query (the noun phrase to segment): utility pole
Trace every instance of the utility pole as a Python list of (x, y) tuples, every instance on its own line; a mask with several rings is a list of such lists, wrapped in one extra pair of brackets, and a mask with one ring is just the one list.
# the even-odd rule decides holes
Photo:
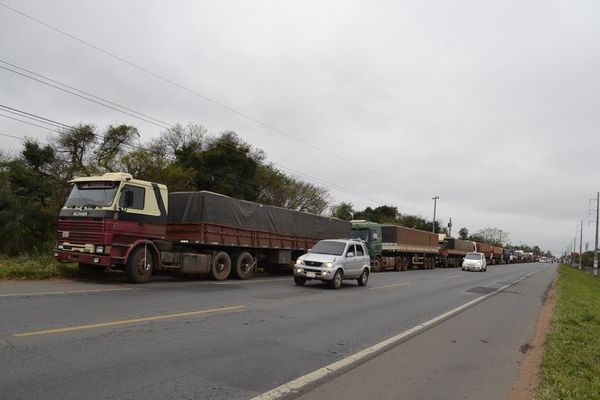
[(582, 243), (582, 236), (583, 224), (583, 220), (581, 220), (580, 229), (580, 234), (579, 253), (579, 269), (582, 269), (582, 248), (583, 250)]
[(596, 206), (596, 217), (595, 238), (595, 242), (594, 259), (593, 263), (594, 273), (595, 277), (598, 273), (598, 229), (599, 225), (600, 203), (600, 192), (597, 192)]
[(449, 218), (448, 229), (448, 237), (452, 237), (451, 233), (452, 225), (452, 218)]
[(433, 223), (432, 232), (435, 233), (436, 229), (435, 231), (436, 213), (436, 207), (437, 201), (439, 198), (439, 196), (435, 196), (435, 197), (431, 199), (434, 200), (434, 206), (433, 219)]

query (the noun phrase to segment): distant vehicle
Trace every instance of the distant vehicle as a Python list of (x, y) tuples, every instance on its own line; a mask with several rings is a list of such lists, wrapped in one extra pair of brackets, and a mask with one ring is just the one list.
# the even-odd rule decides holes
[(487, 270), (487, 265), (486, 258), (484, 254), (479, 252), (470, 252), (466, 254), (466, 255), (463, 261), (462, 270), (485, 271)]
[(309, 280), (320, 280), (328, 283), (331, 288), (336, 289), (342, 287), (342, 280), (357, 279), (359, 286), (366, 286), (370, 272), (370, 259), (369, 254), (364, 242), (356, 240), (335, 239), (337, 240), (321, 240), (307, 253), (298, 258), (294, 267), (294, 280), (297, 286), (302, 286)]

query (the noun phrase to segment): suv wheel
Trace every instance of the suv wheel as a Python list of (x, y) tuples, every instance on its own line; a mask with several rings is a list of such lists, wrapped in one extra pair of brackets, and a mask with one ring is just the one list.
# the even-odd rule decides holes
[(333, 289), (339, 289), (342, 285), (342, 272), (341, 270), (337, 270), (335, 273), (333, 278), (331, 282), (330, 280), (330, 287)]
[(365, 269), (357, 280), (359, 286), (366, 286), (368, 280), (369, 274), (368, 270), (366, 269)]

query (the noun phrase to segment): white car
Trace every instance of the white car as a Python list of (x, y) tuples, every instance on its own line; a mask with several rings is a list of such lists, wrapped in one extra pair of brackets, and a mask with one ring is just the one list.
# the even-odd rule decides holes
[(486, 271), (487, 265), (486, 259), (484, 254), (479, 252), (468, 252), (464, 258), (462, 265), (462, 270), (481, 271)]
[(305, 284), (307, 280), (311, 280), (315, 279), (328, 282), (331, 288), (336, 289), (340, 288), (342, 284), (342, 280), (351, 279), (356, 279), (360, 286), (366, 286), (370, 271), (370, 259), (368, 251), (363, 241), (339, 239), (340, 240), (321, 240), (307, 253), (299, 257), (294, 266), (294, 280), (297, 286), (301, 286)]

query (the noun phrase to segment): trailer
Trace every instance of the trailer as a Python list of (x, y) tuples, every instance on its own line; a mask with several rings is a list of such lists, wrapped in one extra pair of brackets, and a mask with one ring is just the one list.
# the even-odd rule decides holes
[(148, 281), (153, 273), (171, 272), (176, 275), (208, 275), (217, 281), (229, 278), (248, 279), (260, 268), (273, 271), (283, 267), (291, 270), (295, 258), (307, 251), (319, 240), (330, 238), (350, 238), (352, 225), (347, 221), (236, 199), (207, 191), (169, 193), (164, 185), (133, 179), (131, 175), (122, 173), (109, 173), (102, 176), (79, 178), (72, 181), (73, 189), (59, 216), (55, 259), (65, 262), (78, 262), (81, 269), (100, 268), (112, 268), (124, 271), (131, 282), (140, 283)]
[(446, 237), (441, 244), (439, 261), (439, 265), (443, 267), (461, 267), (464, 256), (468, 253), (475, 251), (476, 247), (475, 242), (454, 238), (450, 237)]
[(384, 269), (391, 268), (398, 270), (405, 270), (415, 268), (431, 269), (435, 268), (436, 258), (439, 253), (438, 235), (434, 233), (419, 230), (396, 225), (381, 225), (382, 239), (382, 256)]

